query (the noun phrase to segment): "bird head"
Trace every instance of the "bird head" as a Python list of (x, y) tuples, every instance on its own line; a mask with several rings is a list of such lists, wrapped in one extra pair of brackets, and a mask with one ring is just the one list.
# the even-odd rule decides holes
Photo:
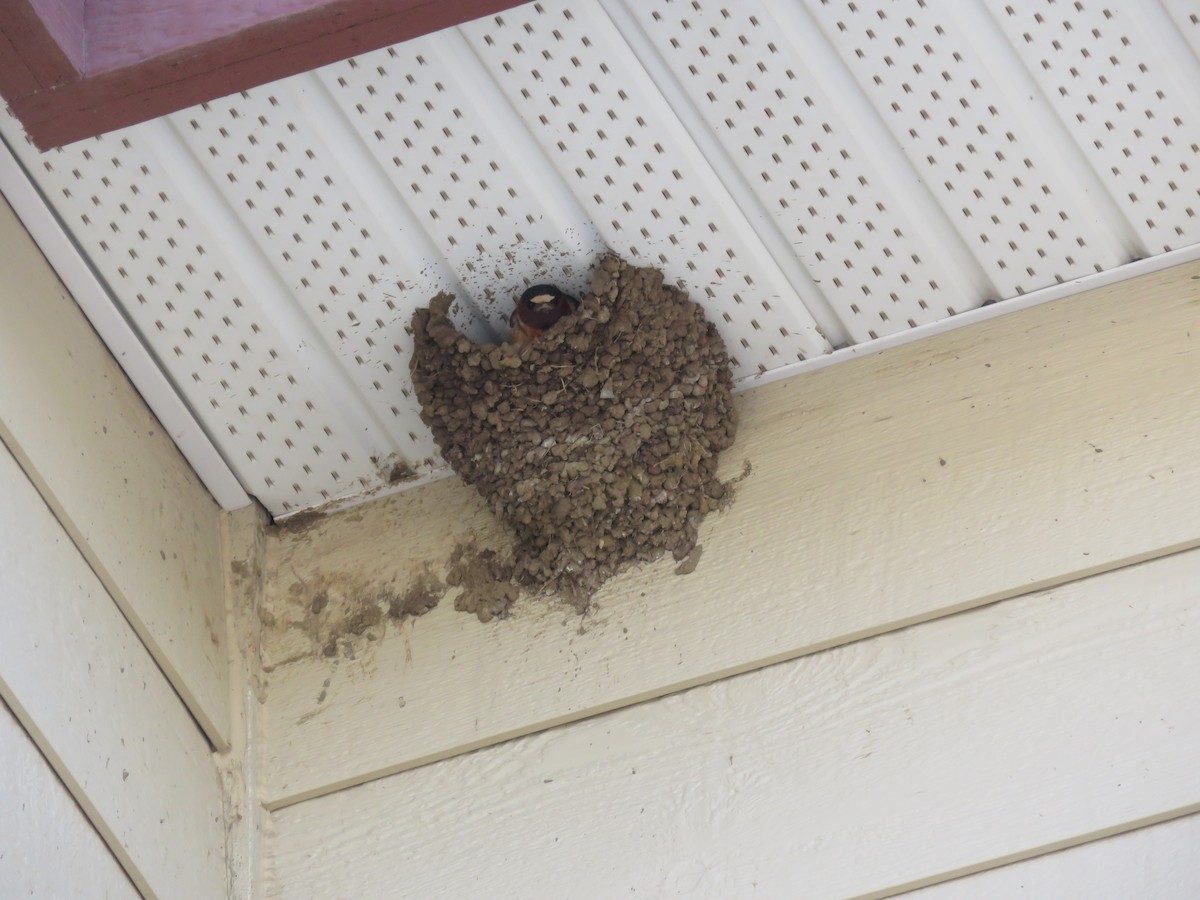
[(513, 331), (513, 339), (522, 342), (532, 340), (576, 309), (579, 302), (553, 285), (541, 284), (530, 287), (520, 296), (510, 320)]

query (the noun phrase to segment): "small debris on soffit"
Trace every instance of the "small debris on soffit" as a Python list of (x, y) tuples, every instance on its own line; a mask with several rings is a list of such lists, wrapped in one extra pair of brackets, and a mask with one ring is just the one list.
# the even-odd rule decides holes
[(728, 347), (738, 383), (953, 316), (963, 311), (1200, 242), (1200, 112), (1200, 23), (1182, 0), (1072, 6), (948, 0), (903, 6), (881, 0), (844, 4), (758, 0), (736, 3), (596, 0), (530, 4), (43, 154), (26, 141), (15, 118), (0, 116), (3, 137), (245, 489), (278, 517), (430, 475), (442, 466), (409, 381), (412, 312), (443, 290), (455, 294), (454, 320), (472, 339), (498, 340), (517, 296), (530, 284), (554, 283), (577, 296), (606, 248), (639, 265), (654, 265), (702, 305)]

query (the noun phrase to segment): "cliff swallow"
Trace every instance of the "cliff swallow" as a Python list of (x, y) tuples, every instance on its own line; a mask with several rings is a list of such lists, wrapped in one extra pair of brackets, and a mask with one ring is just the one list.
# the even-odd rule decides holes
[(541, 284), (530, 287), (521, 295), (510, 318), (511, 336), (510, 340), (522, 344), (532, 341), (562, 318), (576, 310), (579, 301), (552, 285)]

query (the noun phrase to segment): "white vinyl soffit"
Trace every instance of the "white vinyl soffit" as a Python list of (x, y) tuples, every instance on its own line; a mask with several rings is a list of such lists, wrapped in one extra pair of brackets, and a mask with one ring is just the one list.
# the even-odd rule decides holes
[[(37, 153), (12, 117), (0, 114), (0, 134), (68, 236), (49, 254), (61, 273), (70, 253), (83, 255), (96, 290), (159, 385), (179, 394), (161, 402), (196, 420), (169, 428), (224, 505), (237, 505), (238, 485), (278, 516), (385, 488), (397, 464), (427, 476), (441, 466), (408, 380), (410, 313), (442, 289), (458, 295), (458, 321), (477, 339), (502, 336), (515, 293), (544, 280), (578, 292), (605, 246), (638, 263), (658, 265), (705, 307), (729, 346), (739, 381), (776, 377), (945, 327), (962, 313), (1022, 295), (1055, 296), (1134, 272), (1126, 263), (1151, 257), (1153, 268), (1194, 253), (1200, 233), (1200, 17), (1187, 0), (1126, 0), (1096, 4), (987, 0), (670, 2), (663, 0), (583, 0), (534, 3), (45, 154)], [(132, 376), (158, 412), (146, 377)]]

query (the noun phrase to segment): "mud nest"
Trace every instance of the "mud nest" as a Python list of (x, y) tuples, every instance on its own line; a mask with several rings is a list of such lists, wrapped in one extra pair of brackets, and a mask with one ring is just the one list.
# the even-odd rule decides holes
[(423, 416), (449, 465), (474, 487), (515, 535), (512, 580), (524, 587), (553, 590), (582, 610), (599, 584), (632, 562), (654, 560), (668, 551), (681, 560), (694, 548), (701, 517), (722, 505), (728, 488), (716, 477), (718, 453), (732, 444), (735, 430), (728, 354), (715, 328), (684, 292), (665, 283), (658, 269), (634, 267), (612, 255), (601, 260), (577, 309), (530, 343), (477, 344), (460, 333), (447, 315), (454, 297), (442, 293), (412, 316), (415, 350), (410, 368)]

